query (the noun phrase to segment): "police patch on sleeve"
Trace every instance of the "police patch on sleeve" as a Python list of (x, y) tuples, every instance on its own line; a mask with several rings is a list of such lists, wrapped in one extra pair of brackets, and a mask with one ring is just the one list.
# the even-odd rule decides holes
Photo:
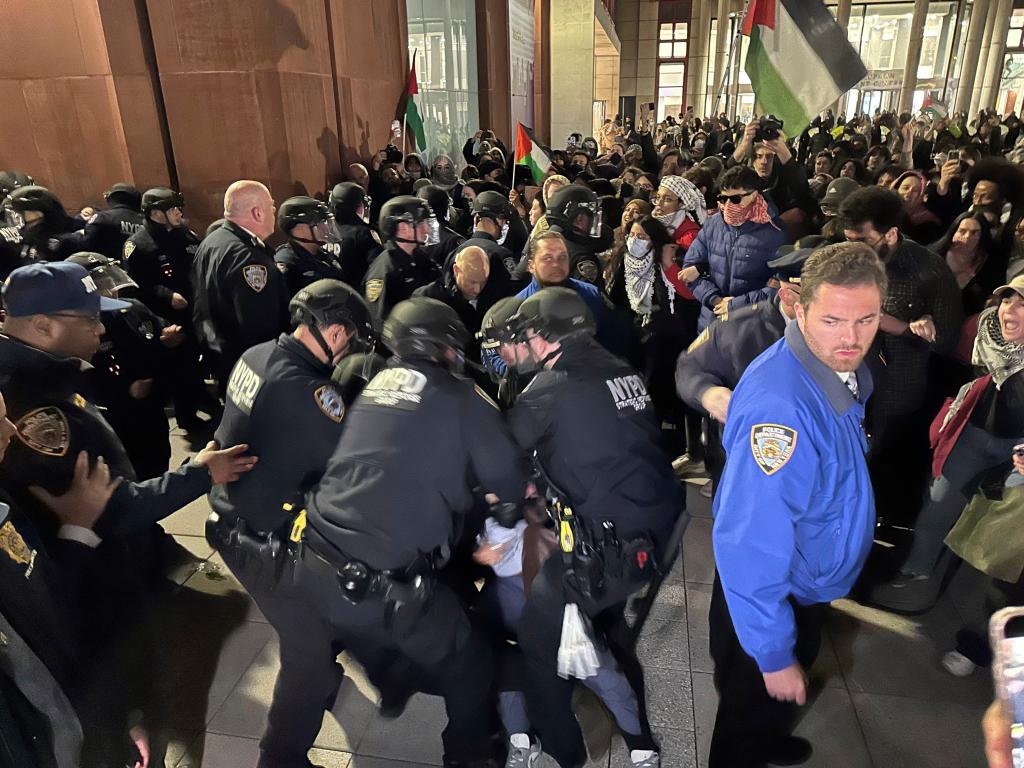
[(785, 426), (774, 424), (757, 424), (752, 427), (751, 434), (751, 449), (755, 461), (765, 474), (770, 476), (783, 467), (793, 455), (798, 435), (797, 431)]
[(70, 431), (66, 417), (58, 407), (47, 406), (27, 412), (16, 424), (17, 434), (20, 440), (29, 448), (44, 455), (54, 457), (63, 457), (67, 453), (70, 443)]
[(24, 539), (11, 522), (7, 520), (0, 528), (0, 548), (15, 564), (27, 566), (24, 577), (29, 579), (34, 568), (37, 552), (28, 546)]
[(380, 297), (384, 288), (384, 279), (375, 278), (367, 281), (365, 291), (367, 300), (370, 302), (376, 302)]
[(136, 244), (130, 240), (125, 242), (123, 249), (123, 259), (128, 259), (134, 251), (136, 247)]
[(266, 266), (258, 264), (250, 264), (243, 267), (243, 276), (247, 284), (257, 293), (261, 292), (266, 286), (268, 277), (268, 272)]
[(314, 393), (314, 398), (317, 405), (323, 413), (335, 422), (340, 424), (345, 412), (345, 405), (338, 391), (333, 386), (325, 385), (317, 389)]
[(599, 272), (597, 264), (591, 261), (586, 261), (579, 263), (576, 270), (580, 279), (592, 284), (596, 284), (598, 280), (598, 276)]

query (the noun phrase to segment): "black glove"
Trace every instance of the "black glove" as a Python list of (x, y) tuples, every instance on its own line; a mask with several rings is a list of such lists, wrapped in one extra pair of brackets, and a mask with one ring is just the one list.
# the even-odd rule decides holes
[(503, 503), (499, 502), (490, 506), (489, 510), (490, 516), (494, 518), (502, 527), (509, 528), (514, 528), (517, 522), (523, 517), (522, 504), (518, 503)]

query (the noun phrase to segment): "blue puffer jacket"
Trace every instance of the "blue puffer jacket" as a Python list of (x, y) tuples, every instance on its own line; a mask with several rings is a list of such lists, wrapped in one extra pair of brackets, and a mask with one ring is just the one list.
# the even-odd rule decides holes
[(776, 248), (791, 241), (770, 202), (769, 209), (774, 218), (774, 223), (762, 224), (747, 222), (736, 228), (727, 224), (721, 214), (711, 216), (685, 254), (684, 265), (702, 267), (702, 273), (710, 272), (710, 277), (699, 277), (690, 287), (695, 297), (703, 305), (698, 327), (703, 330), (714, 318), (713, 306), (720, 297), (731, 296), (730, 308), (734, 309), (750, 304), (771, 299), (778, 291), (765, 287), (773, 272), (766, 263), (776, 258)]

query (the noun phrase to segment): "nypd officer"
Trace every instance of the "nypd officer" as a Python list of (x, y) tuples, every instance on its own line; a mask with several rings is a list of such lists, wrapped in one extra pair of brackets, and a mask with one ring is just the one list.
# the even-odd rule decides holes
[(346, 427), (318, 488), (308, 498), (308, 520), (299, 559), (299, 586), (316, 600), (322, 615), (357, 660), (384, 649), (398, 651), (428, 673), (445, 699), (449, 722), (442, 735), (446, 765), (465, 765), (489, 760), (492, 711), (488, 704), (492, 666), (487, 644), (474, 631), (460, 602), (435, 573), (447, 559), (460, 516), (472, 507), (476, 486), (510, 503), (523, 500), (528, 486), (528, 465), (503, 423), (499, 411), (457, 375), (468, 334), (451, 308), (433, 299), (416, 298), (397, 304), (384, 325), (383, 341), (396, 355), (365, 389), (346, 417)]
[(24, 251), (25, 261), (39, 260), (58, 261), (84, 249), (84, 238), (80, 220), (69, 216), (62, 202), (47, 188), (35, 185), (20, 187), (12, 191), (3, 202), (5, 214), (9, 221), (17, 226), (24, 244), (28, 249)]
[(280, 575), (297, 503), (319, 480), (342, 433), (345, 410), (341, 389), (330, 381), (335, 362), (362, 346), (372, 334), (367, 306), (360, 296), (342, 282), (323, 278), (301, 289), (289, 304), (295, 331), (251, 348), (238, 361), (229, 380), (224, 414), (215, 439), (249, 444), (262, 458), (257, 468), (234, 483), (215, 487), (208, 496), (214, 512), (207, 525), (207, 537), (280, 635), (281, 665), (261, 747), (260, 768), (293, 768), (309, 766), (306, 755), (316, 737), (324, 711), (330, 709), (342, 675), (327, 627), (292, 587), (290, 574)]
[(288, 237), (288, 242), (278, 247), (274, 255), (275, 264), (284, 276), (287, 295), (292, 298), (304, 287), (319, 279), (344, 280), (345, 276), (339, 261), (330, 249), (325, 249), (327, 229), (330, 213), (326, 204), (307, 196), (295, 196), (283, 202), (277, 212), (278, 228)]
[(222, 393), (235, 362), (250, 347), (273, 339), (287, 327), (287, 300), (284, 279), (276, 267), (270, 250), (263, 241), (275, 231), (275, 207), (269, 190), (258, 181), (241, 180), (230, 185), (224, 195), (224, 223), (202, 241), (192, 266), (191, 278), (194, 291), (193, 320), (200, 348), (211, 359)]
[(786, 325), (795, 320), (795, 304), (799, 297), (800, 275), (803, 265), (815, 249), (828, 242), (820, 236), (807, 236), (794, 245), (780, 246), (777, 259), (767, 263), (774, 271), (773, 279), (778, 282), (778, 294), (771, 300), (749, 305), (728, 313), (707, 327), (677, 359), (675, 380), (678, 395), (690, 407), (707, 412), (714, 421), (707, 425), (707, 461), (714, 485), (720, 480), (725, 458), (721, 448), (721, 427), (724, 423), (730, 398), (743, 372), (754, 359), (783, 336)]
[(415, 290), (434, 281), (440, 274), (438, 267), (422, 249), (438, 242), (438, 223), (427, 203), (413, 196), (396, 196), (384, 204), (379, 217), (379, 231), (386, 240), (385, 248), (376, 258), (367, 272), (363, 286), (364, 295), (370, 306), (375, 327), (380, 328), (393, 307), (398, 303), (411, 297)]
[(120, 260), (124, 244), (131, 236), (144, 228), (144, 218), (141, 212), (141, 193), (132, 185), (125, 183), (116, 183), (103, 194), (108, 206), (106, 210), (96, 212), (86, 222), (82, 247), (84, 251), (97, 252), (113, 260)]
[(383, 248), (378, 235), (369, 224), (372, 201), (361, 185), (351, 182), (345, 182), (336, 185), (330, 192), (329, 204), (333, 218), (328, 231), (326, 249), (339, 259), (344, 273), (343, 281), (353, 287), (361, 287), (370, 265)]
[[(581, 765), (587, 760), (583, 740), (571, 708), (573, 682), (556, 674), (563, 618), (567, 603), (575, 603), (593, 619), (597, 628), (614, 632), (627, 598), (648, 583), (685, 500), (664, 452), (652, 403), (641, 377), (624, 362), (604, 350), (594, 339), (595, 321), (578, 293), (570, 288), (546, 288), (524, 300), (512, 322), (525, 353), (516, 364), (519, 372), (537, 372), (531, 384), (519, 395), (508, 419), (517, 441), (528, 452), (533, 452), (550, 489), (571, 512), (559, 520), (562, 552), (550, 555), (531, 585), (517, 637), (527, 660), (526, 694), (530, 721), (538, 732), (544, 749), (564, 767)], [(642, 690), (634, 678), (635, 689), (621, 694), (633, 697), (637, 718), (630, 733), (619, 722), (634, 765), (657, 766), (657, 749), (635, 690)]]
[(781, 338), (747, 368), (730, 401), (724, 436), (727, 461), (714, 504), (713, 542), (717, 569), (710, 609), (710, 647), (720, 699), (708, 765), (739, 767), (775, 762), (791, 765), (805, 761), (812, 751), (808, 741), (790, 735), (797, 707), (807, 701), (806, 672), (817, 655), (827, 603), (848, 594), (870, 550), (875, 520), (874, 502), (865, 457), (868, 446), (862, 424), (873, 381), (863, 360), (878, 329), (886, 286), (885, 272), (871, 249), (859, 243), (840, 243), (814, 252), (803, 267), (795, 324), (790, 322)]
[(546, 216), (551, 230), (562, 234), (566, 241), (570, 259), (570, 277), (595, 285), (603, 291), (604, 283), (599, 254), (612, 246), (612, 235), (609, 228), (603, 225), (603, 216), (597, 195), (591, 189), (575, 184), (570, 184), (557, 190), (548, 201)]

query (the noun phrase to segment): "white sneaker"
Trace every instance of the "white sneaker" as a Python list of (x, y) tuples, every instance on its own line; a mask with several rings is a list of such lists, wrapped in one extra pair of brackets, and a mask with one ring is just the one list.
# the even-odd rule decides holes
[(529, 735), (525, 733), (510, 734), (510, 747), (504, 768), (532, 768), (542, 751), (539, 740), (535, 743), (531, 744)]
[(946, 671), (955, 676), (963, 678), (969, 676), (977, 669), (977, 665), (964, 655), (957, 651), (950, 651), (942, 657), (941, 664)]
[(660, 757), (657, 752), (649, 750), (632, 750), (630, 754), (630, 759), (634, 768), (660, 768)]

